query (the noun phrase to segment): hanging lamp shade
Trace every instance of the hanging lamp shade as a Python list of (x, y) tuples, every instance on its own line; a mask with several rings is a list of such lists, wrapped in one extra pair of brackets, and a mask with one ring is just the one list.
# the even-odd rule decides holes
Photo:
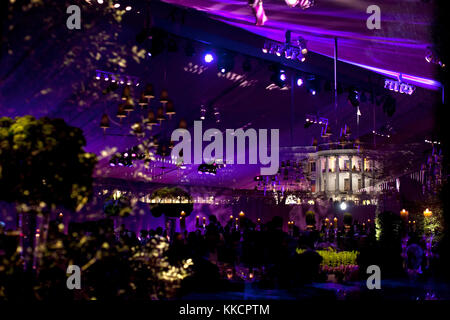
[(123, 105), (119, 105), (118, 110), (116, 116), (121, 119), (126, 117), (127, 115)]
[(346, 132), (345, 133), (346, 137), (352, 136), (351, 135), (351, 130), (349, 126), (346, 126)]
[(165, 89), (164, 88), (161, 92), (160, 97), (160, 101), (162, 104), (166, 104), (168, 101), (168, 91)]
[(150, 110), (148, 114), (147, 121), (147, 126), (148, 124), (151, 128), (154, 125), (158, 124), (157, 123), (154, 111)]
[(144, 91), (144, 97), (148, 99), (152, 99), (155, 98), (153, 85), (151, 84), (147, 84)]
[(157, 138), (155, 137), (153, 140), (153, 145), (156, 149), (159, 145), (159, 143)]
[(110, 121), (108, 116), (105, 112), (102, 116), (100, 124), (100, 126), (104, 131), (109, 128), (110, 128)]
[(156, 119), (157, 120), (161, 122), (161, 121), (165, 120), (164, 112), (164, 108), (163, 107), (159, 107), (157, 110)]
[(133, 98), (129, 97), (126, 101), (125, 106), (124, 104), (124, 109), (126, 112), (130, 112), (134, 111), (134, 107), (135, 109)]
[(166, 109), (166, 113), (171, 119), (172, 115), (176, 114), (174, 107), (173, 101), (172, 100), (168, 100), (167, 106)]
[(185, 119), (181, 119), (179, 123), (178, 128), (183, 129), (187, 129), (187, 121)]
[(120, 98), (124, 101), (129, 100), (127, 99), (131, 97), (131, 90), (130, 86), (126, 85), (128, 86), (125, 86), (122, 92), (122, 97)]
[(161, 148), (160, 154), (163, 156), (167, 156), (168, 154), (168, 149), (166, 145), (162, 145)]
[(148, 104), (148, 98), (146, 98), (144, 93), (141, 93), (141, 96), (138, 103), (141, 107), (146, 107)]

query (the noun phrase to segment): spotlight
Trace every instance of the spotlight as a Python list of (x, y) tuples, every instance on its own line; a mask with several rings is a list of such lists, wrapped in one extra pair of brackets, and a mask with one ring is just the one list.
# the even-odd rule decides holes
[(349, 91), (348, 100), (353, 106), (354, 107), (358, 107), (360, 104), (360, 96), (359, 92), (356, 89), (352, 88)]
[(218, 70), (223, 74), (230, 72), (234, 67), (234, 57), (229, 53), (225, 53), (227, 52), (220, 54), (218, 58), (217, 65)]
[(200, 118), (201, 120), (205, 120), (206, 116), (205, 118), (206, 114), (206, 108), (202, 105), (200, 109)]
[(265, 42), (264, 45), (263, 49), (262, 47), (262, 52), (264, 53), (268, 53), (270, 49), (271, 45), (269, 42)]
[(310, 93), (312, 95), (316, 95), (318, 92), (319, 86), (318, 81), (315, 77), (314, 75), (309, 75), (304, 81), (305, 85), (307, 89)]
[(286, 86), (286, 75), (284, 70), (276, 69), (271, 77), (271, 81), (280, 88), (282, 88)]
[(280, 57), (283, 53), (284, 52), (284, 48), (280, 46), (279, 45), (278, 50), (277, 48), (275, 54)]
[(211, 63), (214, 59), (214, 57), (212, 53), (206, 53), (204, 56), (204, 61), (207, 63)]
[(297, 41), (297, 44), (303, 55), (307, 54), (308, 50), (307, 49), (306, 40), (300, 37), (299, 37)]
[(117, 2), (115, 5), (114, 3), (114, 8), (119, 8), (120, 6), (119, 2), (118, 4)]
[(287, 50), (286, 48), (285, 55), (286, 59), (291, 59), (293, 55), (293, 50), (292, 48), (288, 48)]
[(97, 0), (98, 4), (102, 4), (105, 2), (102, 0)]
[(343, 201), (340, 205), (340, 209), (343, 211), (347, 209), (347, 204), (344, 202)]
[(128, 6), (124, 9), (127, 11), (131, 11), (132, 7), (130, 6)]
[(299, 87), (303, 85), (304, 83), (304, 81), (302, 77), (297, 77), (296, 82), (297, 86)]

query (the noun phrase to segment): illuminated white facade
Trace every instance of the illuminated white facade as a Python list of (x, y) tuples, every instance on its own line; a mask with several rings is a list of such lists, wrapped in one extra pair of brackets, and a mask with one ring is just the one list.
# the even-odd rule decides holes
[(315, 171), (314, 180), (315, 180), (314, 193), (318, 195), (323, 195), (334, 200), (353, 200), (364, 191), (371, 190), (376, 184), (381, 168), (379, 162), (370, 157), (370, 154), (364, 153), (357, 149), (337, 149), (333, 150), (327, 150), (317, 151), (315, 155), (310, 159), (310, 171), (313, 175)]

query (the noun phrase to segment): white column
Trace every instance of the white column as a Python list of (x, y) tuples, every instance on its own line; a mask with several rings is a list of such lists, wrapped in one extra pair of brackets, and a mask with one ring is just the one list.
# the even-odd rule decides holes
[(353, 182), (352, 177), (352, 167), (353, 169), (352, 162), (352, 155), (350, 155), (349, 158), (350, 171), (349, 172), (349, 180), (350, 184), (349, 188), (349, 192), (351, 195), (353, 190), (352, 186)]
[(339, 159), (339, 155), (336, 155), (335, 167), (336, 173), (335, 190), (335, 194), (338, 194), (339, 192), (339, 176), (340, 172)]

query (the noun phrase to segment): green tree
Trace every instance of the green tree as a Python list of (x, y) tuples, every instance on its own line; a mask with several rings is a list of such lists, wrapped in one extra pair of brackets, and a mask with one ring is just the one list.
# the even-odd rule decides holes
[(47, 213), (58, 205), (71, 210), (80, 210), (89, 200), (92, 194), (93, 170), (97, 162), (95, 155), (84, 151), (86, 141), (80, 129), (69, 126), (61, 119), (53, 119), (45, 118), (37, 119), (31, 116), (12, 118), (0, 117), (0, 200), (19, 204), (26, 223), (24, 232), (27, 240), (23, 244), (24, 250), (33, 251), (35, 227), (37, 214)]

